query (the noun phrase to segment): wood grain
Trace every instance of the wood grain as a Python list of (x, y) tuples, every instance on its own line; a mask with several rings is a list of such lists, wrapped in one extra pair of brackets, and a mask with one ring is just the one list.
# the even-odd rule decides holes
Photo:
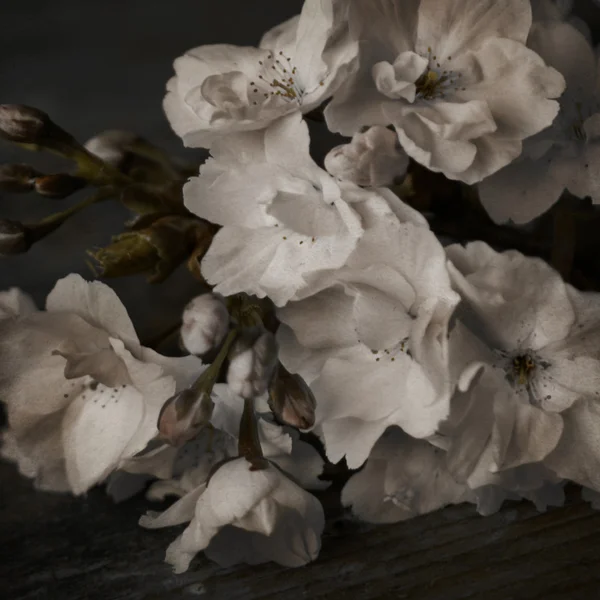
[(187, 573), (175, 576), (163, 561), (165, 548), (181, 528), (147, 531), (137, 527), (137, 518), (151, 505), (141, 497), (114, 506), (101, 489), (92, 490), (84, 499), (38, 492), (9, 465), (1, 464), (0, 532), (4, 558), (0, 564), (0, 597), (6, 600), (78, 599), (101, 600), (172, 600), (198, 597), (214, 600), (273, 600), (277, 599), (354, 600), (395, 599), (424, 600), (505, 600), (514, 599), (541, 600), (598, 598), (600, 586), (600, 514), (579, 501), (579, 490), (569, 489), (567, 506), (541, 513), (527, 503), (508, 503), (500, 513), (489, 517), (479, 517), (472, 506), (457, 506), (392, 526), (370, 526), (343, 519), (329, 520), (319, 560), (302, 569), (287, 569), (273, 565), (220, 569), (199, 555)]

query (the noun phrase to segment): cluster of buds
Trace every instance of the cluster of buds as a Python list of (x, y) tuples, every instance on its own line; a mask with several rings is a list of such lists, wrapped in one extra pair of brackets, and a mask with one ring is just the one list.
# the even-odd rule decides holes
[(240, 455), (246, 456), (255, 468), (262, 468), (260, 444), (256, 430), (256, 419), (254, 413), (254, 399), (268, 393), (270, 407), (278, 423), (308, 430), (314, 425), (316, 401), (309, 387), (299, 375), (291, 373), (278, 363), (278, 346), (274, 335), (261, 324), (261, 303), (242, 294), (225, 299), (218, 294), (206, 293), (191, 300), (183, 311), (180, 339), (182, 345), (190, 354), (206, 355), (219, 349), (217, 357), (192, 387), (170, 399), (163, 409), (158, 425), (162, 435), (173, 444), (194, 436), (210, 422), (213, 404), (210, 400), (212, 388), (227, 358), (228, 362), (225, 378), (230, 390), (244, 400), (244, 416), (240, 425)]

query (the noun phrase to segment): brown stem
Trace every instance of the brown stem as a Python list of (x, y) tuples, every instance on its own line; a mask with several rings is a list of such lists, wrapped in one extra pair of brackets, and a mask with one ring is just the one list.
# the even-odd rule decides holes
[(244, 399), (244, 407), (240, 423), (238, 446), (238, 453), (240, 457), (244, 457), (251, 465), (250, 470), (261, 470), (268, 468), (268, 463), (263, 455), (258, 432), (258, 424), (254, 408), (254, 403), (253, 399)]

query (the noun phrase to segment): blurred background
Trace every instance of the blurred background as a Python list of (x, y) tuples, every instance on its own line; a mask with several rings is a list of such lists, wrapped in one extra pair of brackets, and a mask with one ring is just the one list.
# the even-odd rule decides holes
[[(207, 155), (201, 151), (186, 150), (170, 129), (161, 107), (165, 85), (172, 72), (172, 61), (188, 49), (198, 45), (227, 42), (242, 45), (256, 45), (263, 32), (300, 11), (303, 0), (84, 0), (25, 0), (10, 3), (5, 0), (0, 9), (3, 25), (0, 58), (0, 102), (27, 104), (44, 110), (57, 123), (83, 141), (106, 129), (125, 129), (133, 131), (175, 155), (200, 162)], [(86, 249), (108, 244), (112, 234), (119, 233), (130, 214), (115, 201), (95, 206), (75, 216), (56, 232), (37, 244), (26, 254), (0, 260), (0, 289), (17, 286), (32, 294), (40, 306), (57, 279), (71, 272), (78, 272), (91, 279), (93, 274), (86, 264)], [(151, 286), (141, 276), (109, 280), (130, 311), (142, 338), (154, 335), (172, 323), (198, 286), (185, 269), (181, 269), (161, 285)], [(0, 195), (0, 216), (31, 223), (82, 199), (80, 194), (59, 202), (30, 195)], [(59, 159), (43, 154), (32, 154), (0, 141), (0, 162), (26, 162), (46, 172), (62, 172), (68, 166)], [(575, 0), (574, 12), (588, 21), (597, 43), (600, 30), (600, 8), (590, 0)], [(323, 125), (312, 126), (314, 156), (322, 156), (332, 145)]]

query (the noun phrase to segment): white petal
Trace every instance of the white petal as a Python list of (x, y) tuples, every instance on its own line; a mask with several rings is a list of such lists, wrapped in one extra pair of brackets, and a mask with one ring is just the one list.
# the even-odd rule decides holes
[(369, 128), (365, 133), (355, 134), (351, 142), (333, 148), (326, 156), (324, 162), (327, 171), (338, 178), (348, 180), (358, 185), (375, 187), (391, 185), (405, 175), (409, 159), (405, 152), (400, 148), (395, 133), (385, 127), (377, 126)]
[(112, 390), (99, 384), (95, 390), (88, 389), (75, 399), (66, 410), (62, 427), (62, 435), (68, 480), (75, 494), (81, 494), (103, 479), (117, 467), (120, 457), (142, 421), (144, 409), (142, 396), (133, 386)]
[(242, 562), (256, 564), (271, 561), (290, 567), (301, 566), (315, 559), (318, 555), (320, 548), (320, 538), (324, 525), (323, 509), (318, 501), (291, 481), (282, 477), (278, 486), (274, 491), (269, 507), (274, 513), (273, 530), (267, 535), (253, 528), (246, 531), (237, 528), (243, 524), (238, 523), (236, 527), (225, 527), (212, 540), (206, 551), (207, 556), (222, 566), (229, 566)]
[(494, 406), (495, 422), (491, 443), (494, 448), (494, 459), (498, 470), (506, 469), (524, 464), (540, 462), (550, 454), (556, 447), (563, 432), (563, 419), (559, 414), (547, 413), (526, 403), (511, 400), (509, 393), (500, 398), (496, 398)]
[[(506, 39), (497, 39), (493, 38), (486, 41), (477, 52), (477, 59), (482, 71), (478, 74), (478, 81), (466, 84), (465, 98), (486, 100), (496, 125), (498, 133), (504, 136), (522, 139), (538, 132), (550, 125), (558, 113), (559, 103), (551, 99), (560, 96), (565, 88), (565, 81), (562, 75), (554, 68), (546, 66), (543, 60), (536, 53), (517, 42)], [(504, 93), (507, 89), (511, 90), (510, 94)]]
[[(431, 46), (434, 54), (441, 56), (457, 56), (465, 52), (476, 49), (486, 40), (492, 38), (506, 38), (525, 43), (531, 24), (531, 4), (525, 0), (507, 0), (501, 3), (490, 0), (446, 0), (442, 3), (431, 0), (422, 0), (420, 4), (417, 34), (417, 51), (427, 54), (427, 46)], [(391, 0), (394, 4), (401, 0)]]
[(201, 359), (195, 356), (171, 357), (161, 355), (151, 348), (141, 347), (138, 357), (142, 362), (154, 364), (161, 367), (165, 375), (173, 377), (176, 383), (176, 390), (179, 391), (191, 385), (202, 373), (209, 366), (202, 363)]
[(122, 459), (128, 458), (144, 449), (150, 440), (158, 434), (157, 424), (160, 411), (165, 401), (175, 393), (176, 385), (174, 378), (165, 374), (162, 368), (155, 364), (142, 362), (133, 357), (119, 340), (111, 340), (114, 350), (126, 364), (133, 383), (143, 398), (143, 417), (138, 427), (134, 429), (131, 437), (122, 454)]
[(397, 428), (389, 428), (374, 447), (364, 468), (350, 479), (342, 491), (342, 503), (347, 506), (352, 506), (353, 513), (363, 520), (375, 523), (390, 523), (403, 520), (438, 509), (446, 505), (472, 500), (472, 495), (466, 485), (457, 483), (445, 467), (445, 453), (425, 441), (412, 439)]
[(592, 47), (585, 37), (570, 24), (556, 21), (534, 24), (528, 37), (528, 46), (543, 58), (546, 63), (559, 71), (566, 80), (566, 90), (560, 100), (561, 104), (574, 101), (581, 102), (585, 106), (591, 101), (595, 90), (590, 86), (590, 82), (596, 80), (596, 60)]
[(596, 401), (582, 401), (577, 403), (570, 409), (561, 414), (564, 420), (564, 431), (559, 443), (553, 452), (543, 462), (559, 476), (600, 492), (600, 423), (599, 406)]
[(279, 360), (288, 371), (300, 374), (305, 381), (309, 384), (317, 378), (330, 354), (330, 348), (316, 349), (308, 348), (300, 344), (293, 330), (282, 323), (278, 329), (277, 334), (277, 342), (279, 346)]
[(277, 310), (277, 317), (292, 329), (301, 345), (314, 349), (352, 345), (358, 342), (357, 333), (348, 325), (352, 317), (354, 301), (350, 295), (345, 292), (341, 286), (335, 286), (327, 289), (298, 303), (291, 303)]
[(161, 513), (157, 513), (153, 511), (149, 511), (139, 519), (139, 525), (148, 529), (153, 529), (173, 526), (188, 522), (193, 519), (197, 501), (206, 488), (206, 485), (201, 485), (178, 500), (167, 509)]
[(99, 281), (87, 282), (80, 275), (72, 274), (58, 281), (46, 299), (46, 310), (52, 312), (58, 312), (62, 311), (75, 313), (92, 325), (106, 331), (113, 337), (121, 339), (128, 345), (136, 346), (138, 342), (137, 335), (126, 309), (114, 291), (107, 285)]
[(452, 262), (448, 266), (454, 284), (475, 316), (471, 329), (498, 349), (513, 350), (519, 347), (537, 349), (566, 337), (575, 319), (573, 308), (567, 294), (565, 285), (559, 274), (540, 259), (527, 257), (516, 251), (497, 253), (483, 242), (472, 242), (465, 247), (455, 244), (446, 248), (446, 253)]
[(7, 407), (9, 422), (12, 428), (22, 429), (43, 416), (59, 410), (68, 405), (81, 389), (81, 380), (67, 380), (64, 375), (65, 359), (52, 353), (68, 340), (79, 343), (91, 349), (105, 347), (108, 341), (106, 334), (91, 326), (77, 315), (63, 314), (50, 315), (42, 312), (36, 312), (18, 320), (8, 319), (0, 320), (0, 381), (2, 385), (2, 398)]
[(527, 223), (549, 210), (562, 194), (568, 181), (558, 177), (566, 173), (565, 169), (556, 170), (550, 167), (549, 160), (555, 165), (557, 161), (563, 160), (559, 149), (538, 160), (531, 160), (527, 158), (514, 162), (482, 181), (478, 187), (482, 204), (494, 222), (503, 224), (509, 220), (517, 224)]
[(280, 467), (285, 472), (293, 477), (303, 488), (313, 490), (324, 489), (330, 486), (330, 481), (324, 481), (318, 478), (323, 472), (324, 461), (313, 446), (299, 439), (299, 432), (290, 428), (286, 428), (287, 434), (291, 437), (292, 443), (291, 454), (279, 454), (276, 456), (265, 456)]
[(263, 34), (259, 44), (259, 48), (265, 48), (273, 50), (290, 46), (295, 42), (298, 23), (300, 15), (296, 15), (277, 25)]

